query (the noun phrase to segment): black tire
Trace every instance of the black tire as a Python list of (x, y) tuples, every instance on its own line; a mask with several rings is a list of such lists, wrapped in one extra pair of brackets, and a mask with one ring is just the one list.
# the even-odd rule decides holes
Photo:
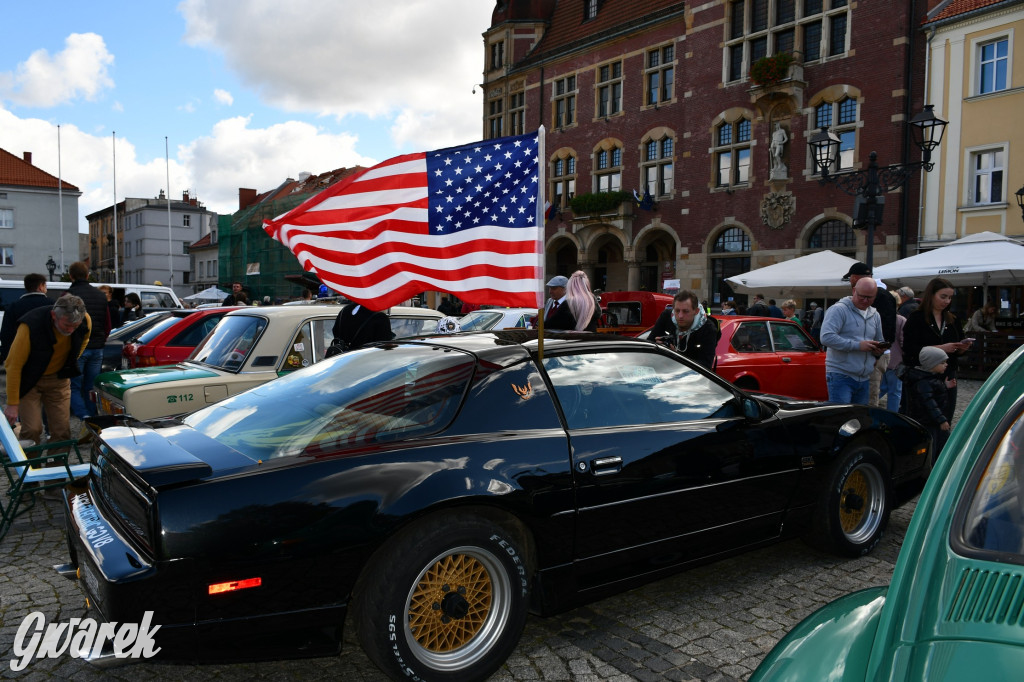
[(881, 455), (871, 446), (859, 445), (848, 449), (834, 462), (826, 478), (827, 485), (821, 494), (812, 529), (808, 539), (814, 545), (841, 555), (855, 557), (867, 554), (878, 544), (888, 523), (893, 499), (889, 469)]
[(527, 614), (529, 577), (523, 554), (512, 536), (494, 524), (472, 517), (443, 516), (427, 522), (397, 536), (377, 553), (365, 570), (354, 597), (353, 623), (359, 640), (367, 655), (392, 679), (454, 682), (485, 679), (501, 666), (519, 642)]

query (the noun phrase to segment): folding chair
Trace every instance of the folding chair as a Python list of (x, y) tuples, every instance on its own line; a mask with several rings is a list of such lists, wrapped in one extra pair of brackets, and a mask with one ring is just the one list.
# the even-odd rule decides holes
[[(32, 508), (35, 503), (35, 493), (50, 489), (62, 487), (71, 480), (87, 475), (91, 465), (83, 460), (76, 440), (59, 441), (23, 448), (6, 418), (0, 418), (0, 460), (9, 483), (9, 488), (4, 495), (0, 495), (0, 541), (4, 537), (18, 515)], [(69, 463), (69, 455), (73, 451), (78, 461), (77, 465)]]

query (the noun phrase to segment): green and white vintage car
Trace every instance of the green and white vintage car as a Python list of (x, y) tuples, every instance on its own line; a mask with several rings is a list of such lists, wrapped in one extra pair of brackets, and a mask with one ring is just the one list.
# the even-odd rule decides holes
[[(94, 383), (99, 414), (128, 414), (143, 420), (190, 413), (287, 373), (322, 360), (333, 338), (332, 328), (340, 308), (335, 305), (241, 307), (227, 314), (187, 360), (175, 365), (101, 373)], [(425, 308), (397, 306), (387, 310), (396, 338), (434, 332), (441, 313)]]
[(774, 648), (751, 678), (751, 682), (829, 680), (837, 682), (896, 680), (947, 682), (966, 680), (1024, 680), (1024, 346), (1002, 363), (972, 400), (939, 457), (919, 501), (901, 549), (890, 585), (856, 592), (830, 603), (801, 622)]

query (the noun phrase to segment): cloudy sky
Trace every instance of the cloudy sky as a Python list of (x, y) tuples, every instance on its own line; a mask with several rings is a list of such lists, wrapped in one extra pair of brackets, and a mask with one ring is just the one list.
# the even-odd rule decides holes
[(398, 154), (471, 142), (481, 138), (481, 94), (470, 92), (480, 80), (485, 58), (481, 36), (490, 23), (492, 0), (399, 0), (389, 3), (352, 0), (301, 3), (276, 0), (83, 1), (58, 0), (46, 3), (4, 3), (4, 41), (0, 56), (0, 147), (18, 156), (31, 150), (34, 165), (58, 176), (58, 129), (60, 125), (60, 175), (81, 189), (79, 231), (88, 231), (84, 216), (114, 202), (115, 162), (117, 198), (157, 196), (167, 185), (166, 140), (172, 197), (189, 189), (206, 207), (224, 214), (236, 211), (239, 186), (268, 191), (287, 177), (380, 161)]

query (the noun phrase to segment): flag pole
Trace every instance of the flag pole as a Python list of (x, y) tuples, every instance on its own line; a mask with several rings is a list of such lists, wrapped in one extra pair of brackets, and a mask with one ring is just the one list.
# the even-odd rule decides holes
[(167, 208), (168, 230), (168, 251), (169, 285), (173, 290), (174, 284), (174, 279), (172, 255), (172, 221), (169, 176), (169, 164), (168, 137), (165, 135), (165, 162), (167, 189)]
[(58, 192), (59, 214), (60, 244), (60, 267), (62, 273), (66, 271), (64, 257), (64, 237), (63, 214), (62, 184), (61, 151), (61, 144), (60, 125), (57, 125), (58, 145)]
[(116, 173), (116, 131), (112, 131), (113, 193), (114, 204), (113, 207), (113, 235), (114, 257), (114, 280), (115, 284), (119, 282), (118, 249), (117, 226)]
[(541, 125), (538, 130), (538, 179), (539, 185), (536, 206), (538, 221), (538, 236), (536, 273), (538, 292), (537, 300), (538, 306), (538, 361), (543, 362), (544, 318), (544, 282), (543, 278), (544, 246), (546, 227), (545, 221), (546, 217), (545, 203), (546, 189), (546, 162), (545, 139), (545, 126)]

